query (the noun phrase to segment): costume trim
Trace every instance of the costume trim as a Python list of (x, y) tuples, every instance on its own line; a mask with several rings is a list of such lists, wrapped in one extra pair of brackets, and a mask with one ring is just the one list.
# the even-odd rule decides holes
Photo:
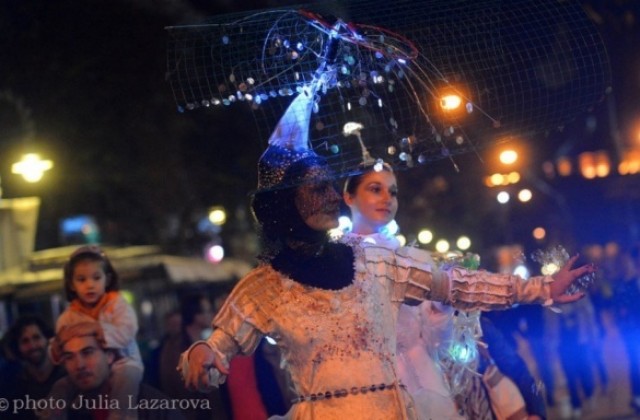
[(391, 390), (397, 388), (405, 388), (405, 386), (399, 382), (395, 382), (390, 384), (374, 384), (366, 386), (356, 387), (351, 387), (349, 391), (345, 388), (337, 390), (316, 393), (308, 395), (301, 395), (295, 398), (291, 399), (291, 403), (295, 404), (301, 402), (312, 402), (335, 398), (341, 398), (350, 395), (367, 394), (365, 393), (378, 391)]

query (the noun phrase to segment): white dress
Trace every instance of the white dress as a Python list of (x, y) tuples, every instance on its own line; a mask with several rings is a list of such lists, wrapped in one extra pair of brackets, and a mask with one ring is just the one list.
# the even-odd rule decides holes
[(268, 335), (276, 340), (299, 398), (287, 416), (296, 419), (395, 419), (416, 418), (411, 399), (399, 384), (400, 377), (396, 363), (396, 326), (398, 310), (405, 299), (416, 302), (426, 299), (455, 300), (466, 306), (495, 308), (509, 306), (515, 301), (545, 301), (550, 293), (542, 281), (526, 284), (512, 282), (508, 276), (501, 276), (500, 280), (477, 279), (481, 284), (471, 284), (464, 272), (445, 274), (431, 273), (432, 265), (423, 261), (425, 253), (418, 250), (391, 251), (387, 248), (352, 244), (355, 256), (355, 277), (352, 284), (340, 290), (326, 290), (304, 285), (286, 277), (266, 264), (253, 270), (238, 283), (214, 320), (214, 331), (206, 341), (224, 363), (237, 353), (246, 354), (253, 352), (263, 336)]
[[(452, 313), (454, 309), (450, 306), (443, 305), (437, 302), (426, 301), (416, 306), (400, 305), (397, 322), (397, 360), (399, 377), (412, 397), (418, 419), (465, 419), (459, 413), (453, 398), (446, 384), (445, 376), (435, 360), (434, 355), (439, 345), (450, 339), (452, 327)], [(345, 242), (359, 241), (364, 246), (382, 246), (392, 250), (401, 246), (395, 237), (382, 234), (360, 235), (348, 232), (341, 240)]]

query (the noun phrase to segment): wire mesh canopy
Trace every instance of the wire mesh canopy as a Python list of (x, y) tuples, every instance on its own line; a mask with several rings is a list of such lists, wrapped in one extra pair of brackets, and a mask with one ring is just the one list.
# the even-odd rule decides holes
[(208, 106), (222, 113), (225, 106), (250, 106), (255, 116), (260, 136), (265, 143), (289, 104), (303, 89), (315, 96), (310, 118), (308, 141), (315, 152), (326, 157), (335, 171), (347, 174), (369, 157), (380, 158), (400, 169), (474, 150), (514, 137), (529, 138), (564, 125), (589, 110), (602, 99), (609, 86), (610, 72), (604, 43), (578, 2), (561, 0), (464, 1), (448, 0), (408, 1), (369, 0), (363, 1), (313, 3), (301, 6), (218, 16), (194, 25), (168, 27), (167, 75), (180, 112)]

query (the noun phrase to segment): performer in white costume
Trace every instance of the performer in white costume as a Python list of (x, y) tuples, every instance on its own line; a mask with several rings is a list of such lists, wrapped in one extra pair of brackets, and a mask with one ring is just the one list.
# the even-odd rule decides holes
[[(453, 326), (453, 308), (436, 302), (426, 301), (416, 306), (401, 305), (398, 315), (397, 328), (397, 352), (398, 372), (401, 380), (413, 398), (419, 419), (466, 419), (464, 412), (457, 407), (441, 368), (436, 364), (438, 347), (451, 339), (451, 333)], [(394, 219), (398, 209), (398, 188), (396, 178), (390, 166), (377, 163), (363, 168), (363, 172), (348, 178), (344, 186), (343, 199), (351, 210), (352, 228), (340, 240), (344, 242), (360, 242), (364, 246), (379, 246), (395, 249), (400, 248), (400, 241), (386, 229)], [(428, 261), (435, 266), (435, 261)]]
[(340, 197), (333, 186), (331, 173), (325, 161), (308, 148), (308, 126), (314, 96), (304, 90), (292, 103), (276, 128), (258, 165), (258, 188), (252, 203), (254, 214), (267, 244), (262, 263), (239, 282), (213, 321), (213, 331), (208, 339), (196, 343), (182, 355), (179, 367), (188, 387), (205, 390), (220, 383), (228, 373), (228, 361), (237, 354), (248, 354), (254, 351), (261, 338), (268, 335), (277, 342), (298, 395), (287, 417), (297, 419), (392, 419), (417, 418), (412, 401), (401, 384), (396, 362), (396, 324), (398, 309), (403, 302), (417, 304), (425, 300), (442, 301), (464, 308), (506, 309), (516, 302), (545, 304), (575, 301), (580, 295), (567, 295), (563, 292), (578, 277), (592, 269), (586, 266), (571, 270), (573, 259), (553, 277), (536, 277), (525, 282), (514, 276), (472, 272), (459, 268), (440, 272), (424, 258), (429, 254), (414, 248), (399, 248), (394, 251), (386, 247), (367, 246), (329, 242), (327, 231), (338, 226)]

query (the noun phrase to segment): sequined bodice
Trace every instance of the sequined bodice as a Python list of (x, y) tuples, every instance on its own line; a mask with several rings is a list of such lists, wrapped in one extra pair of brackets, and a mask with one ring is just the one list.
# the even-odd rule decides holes
[(296, 418), (407, 419), (406, 399), (400, 387), (363, 393), (361, 389), (399, 383), (395, 362), (395, 329), (397, 312), (400, 302), (395, 302), (392, 279), (383, 276), (375, 280), (360, 266), (351, 285), (339, 290), (327, 290), (303, 285), (281, 274), (268, 265), (256, 269), (238, 285), (217, 316), (214, 325), (219, 329), (213, 335), (224, 333), (236, 342), (243, 353), (252, 352), (262, 336), (267, 335), (276, 340), (297, 394), (307, 396), (339, 391), (347, 395), (322, 400), (298, 402), (293, 406), (292, 417)]
[(299, 392), (307, 394), (323, 391), (328, 387), (347, 388), (395, 381), (394, 353), (395, 347), (394, 328), (397, 306), (391, 304), (384, 285), (358, 279), (351, 285), (336, 292), (303, 286), (285, 277), (282, 281), (283, 290), (276, 310), (273, 314), (267, 334), (276, 339)]

